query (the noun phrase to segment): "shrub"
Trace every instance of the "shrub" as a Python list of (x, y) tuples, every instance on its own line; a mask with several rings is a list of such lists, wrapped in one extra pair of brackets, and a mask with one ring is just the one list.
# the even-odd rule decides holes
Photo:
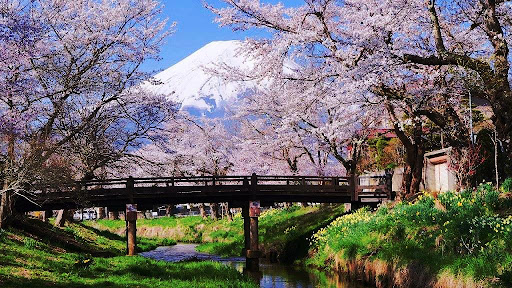
[(408, 263), (419, 261), (434, 271), (441, 271), (448, 269), (456, 275), (460, 273), (478, 279), (503, 277), (503, 281), (509, 281), (512, 264), (512, 257), (507, 256), (512, 249), (512, 216), (505, 217), (498, 214), (505, 200), (501, 199), (499, 192), (489, 183), (481, 185), (475, 189), (470, 189), (459, 192), (445, 192), (436, 197), (427, 193), (422, 194), (413, 202), (397, 202), (392, 208), (381, 207), (374, 213), (365, 207), (350, 214), (340, 217), (313, 235), (311, 246), (312, 259), (308, 263), (320, 266), (331, 265), (336, 254), (345, 258), (375, 257), (395, 263)]
[(512, 192), (512, 178), (508, 178), (502, 183), (501, 188), (501, 190), (506, 193), (508, 193)]

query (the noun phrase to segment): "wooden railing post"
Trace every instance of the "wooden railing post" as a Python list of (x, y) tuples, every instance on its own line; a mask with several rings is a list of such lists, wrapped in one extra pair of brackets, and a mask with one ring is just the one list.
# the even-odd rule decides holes
[(256, 197), (257, 187), (256, 188), (257, 184), (258, 181), (256, 173), (253, 173), (251, 176), (251, 194), (254, 199)]
[[(259, 249), (259, 239), (258, 222), (258, 218), (260, 215), (260, 201), (250, 201), (248, 209), (248, 217), (243, 220), (247, 219), (249, 223), (244, 222), (244, 227), (250, 231), (245, 231), (245, 245), (247, 250), (246, 251), (246, 270), (253, 272), (259, 272), (259, 258), (263, 255)], [(247, 245), (247, 239), (250, 242)]]
[(126, 227), (127, 249), (127, 255), (132, 256), (136, 254), (136, 247), (137, 249), (136, 240), (136, 234), (137, 228), (136, 230), (137, 210), (137, 205), (135, 204), (126, 204), (125, 218), (126, 222)]
[(126, 183), (126, 189), (128, 193), (129, 197), (129, 201), (132, 205), (134, 202), (134, 178), (131, 176), (129, 176)]

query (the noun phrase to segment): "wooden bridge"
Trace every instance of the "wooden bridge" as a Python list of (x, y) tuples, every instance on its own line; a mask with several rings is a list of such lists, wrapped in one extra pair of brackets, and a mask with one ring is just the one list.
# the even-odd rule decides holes
[[(165, 204), (212, 203), (229, 202), (231, 207), (241, 207), (251, 200), (261, 201), (261, 206), (269, 206), (276, 202), (352, 203), (367, 202), (379, 202), (392, 197), (390, 180), (380, 176), (359, 176), (356, 182), (347, 177), (297, 176), (262, 176), (254, 174), (250, 176), (208, 176), (186, 177), (134, 178), (81, 181), (66, 183), (39, 185), (30, 187), (29, 200), (21, 198), (16, 202), (16, 209), (21, 212), (66, 209), (73, 209), (91, 207), (108, 207), (114, 210), (124, 210), (127, 203), (136, 203), (140, 210), (151, 209), (154, 205)], [(359, 179), (368, 178), (381, 178), (378, 185), (359, 185)]]
[[(161, 204), (207, 203), (229, 202), (230, 207), (241, 207), (244, 224), (246, 267), (250, 273), (259, 273), (259, 259), (262, 255), (259, 250), (258, 221), (260, 206), (269, 206), (277, 202), (351, 203), (357, 206), (363, 203), (375, 203), (392, 198), (391, 185), (391, 178), (378, 176), (340, 177), (300, 176), (261, 176), (254, 174), (250, 176), (214, 176), (151, 178), (133, 178), (84, 181), (46, 185), (36, 185), (26, 189), (28, 198), (18, 198), (15, 206), (17, 211), (43, 211), (63, 209), (73, 209), (91, 207), (108, 207), (110, 211), (125, 210), (127, 245), (127, 255), (134, 255), (136, 250), (136, 228), (137, 210), (145, 210)], [(361, 178), (372, 178), (374, 185), (360, 185)]]

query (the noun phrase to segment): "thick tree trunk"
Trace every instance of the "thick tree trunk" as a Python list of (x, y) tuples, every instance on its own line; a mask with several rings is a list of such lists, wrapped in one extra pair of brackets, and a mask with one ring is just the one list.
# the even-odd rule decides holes
[(11, 177), (12, 171), (10, 171), (14, 162), (15, 158), (14, 150), (15, 142), (14, 134), (10, 133), (8, 136), (7, 159), (4, 167), (5, 176), (2, 189), (3, 189), (0, 199), (0, 229), (4, 229), (7, 227), (13, 212), (13, 192), (9, 189), (10, 181), (12, 181)]
[(58, 227), (64, 227), (66, 221), (70, 221), (72, 219), (72, 215), (73, 211), (72, 210), (68, 210), (62, 209), (63, 210), (59, 210), (55, 221), (54, 225)]
[(416, 194), (420, 192), (420, 187), (422, 179), (423, 174), (424, 158), (425, 151), (422, 138), (423, 134), (422, 127), (421, 123), (416, 123), (413, 131), (413, 135), (414, 141), (410, 141), (407, 145), (404, 145), (406, 149), (406, 161), (404, 169), (403, 179), (402, 184), (402, 191), (401, 195), (397, 195), (399, 199), (405, 199)]
[[(404, 146), (406, 151), (406, 161), (404, 169), (401, 193), (397, 196), (398, 200), (407, 198), (416, 194), (420, 191), (420, 186), (422, 179), (423, 167), (425, 150), (423, 136), (423, 122), (419, 113), (411, 108), (407, 114), (409, 118), (414, 120), (411, 134), (410, 136), (405, 133), (403, 127), (399, 125), (399, 120), (395, 113), (395, 110), (388, 98), (384, 103), (386, 109), (392, 121), (393, 125), (394, 131)], [(393, 90), (387, 90), (381, 87), (380, 90), (382, 95), (393, 94)]]
[(414, 157), (413, 162), (406, 161), (404, 169), (403, 177), (402, 182), (402, 193), (396, 196), (400, 199), (405, 199), (410, 196), (414, 195), (420, 192), (420, 188), (421, 182), (423, 178), (423, 157), (424, 153), (419, 153)]
[(0, 207), (0, 229), (5, 229), (7, 226), (11, 216), (11, 204), (12, 192), (8, 190), (3, 190), (5, 191), (1, 194)]

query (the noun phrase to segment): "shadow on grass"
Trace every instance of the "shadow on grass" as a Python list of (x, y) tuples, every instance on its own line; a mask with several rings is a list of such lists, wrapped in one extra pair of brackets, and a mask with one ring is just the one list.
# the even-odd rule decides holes
[(127, 238), (114, 233), (107, 230), (102, 230), (86, 225), (82, 223), (75, 223), (78, 225), (100, 236), (102, 236), (110, 240), (123, 241)]
[(33, 219), (24, 217), (17, 217), (15, 221), (13, 221), (12, 228), (18, 229), (20, 233), (27, 237), (33, 238), (52, 246), (58, 247), (71, 252), (83, 253), (90, 254), (94, 256), (103, 257), (116, 256), (114, 252), (107, 250), (98, 249), (92, 241), (75, 234), (71, 231), (66, 231), (66, 229), (60, 229), (48, 223), (43, 222), (37, 219)]
[(103, 281), (95, 283), (89, 284), (78, 283), (66, 281), (67, 282), (61, 281), (56, 282), (47, 280), (34, 278), (30, 279), (21, 277), (12, 276), (8, 279), (0, 280), (0, 287), (5, 288), (31, 287), (54, 287), (59, 288), (82, 287), (101, 288), (106, 287), (121, 288), (127, 285), (117, 284), (111, 281)]

